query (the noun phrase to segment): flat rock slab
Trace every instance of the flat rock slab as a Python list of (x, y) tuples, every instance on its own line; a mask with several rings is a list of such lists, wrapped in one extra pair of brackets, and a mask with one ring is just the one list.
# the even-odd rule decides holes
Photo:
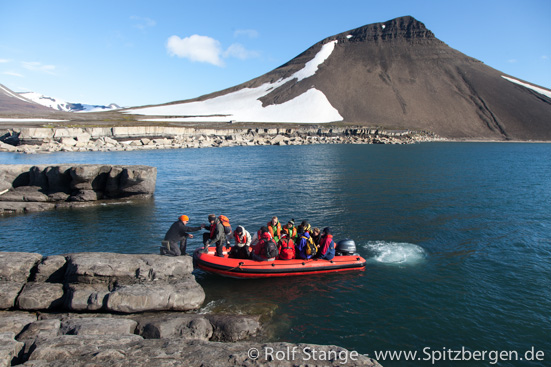
[(54, 337), (59, 336), (61, 332), (60, 330), (61, 324), (60, 320), (54, 319), (48, 320), (41, 320), (33, 322), (26, 326), (22, 332), (17, 336), (17, 340), (21, 341), (34, 339), (39, 338), (50, 338)]
[(358, 366), (381, 367), (378, 363), (363, 355), (358, 355), (340, 347), (302, 344), (278, 343), (221, 343), (196, 340), (188, 341), (177, 339), (142, 339), (137, 336), (111, 337), (73, 336), (63, 336), (48, 340), (37, 340), (29, 361), (37, 361), (37, 364), (29, 362), (25, 365), (54, 367), (61, 366), (109, 366), (113, 365), (134, 367), (149, 366), (179, 366), (194, 367), (207, 366), (211, 367), (252, 366), (335, 366), (354, 367)]
[(201, 306), (205, 298), (205, 294), (202, 288), (195, 280), (193, 275), (189, 274), (177, 282), (169, 283), (162, 282), (160, 283), (153, 282), (120, 286), (107, 295), (106, 310), (113, 312), (132, 313), (151, 311), (187, 311), (197, 309)]
[(31, 282), (32, 283), (27, 283), (19, 295), (17, 302), (19, 308), (23, 310), (43, 310), (54, 309), (63, 305), (64, 295), (63, 284), (57, 283), (53, 283)]
[(21, 281), (26, 282), (31, 274), (31, 270), (42, 260), (42, 255), (36, 253), (14, 252), (0, 252), (0, 280), (17, 281)]
[(12, 332), (17, 335), (28, 325), (36, 321), (37, 321), (37, 316), (34, 314), (18, 311), (0, 311), (0, 333), (8, 332)]
[(60, 330), (62, 334), (71, 335), (115, 335), (134, 334), (138, 323), (132, 319), (92, 317), (94, 318), (79, 318), (69, 319), (62, 322)]
[(104, 282), (111, 283), (115, 282), (132, 283), (145, 281), (178, 279), (192, 272), (193, 268), (192, 258), (188, 256), (174, 257), (170, 257), (152, 254), (144, 254), (140, 255), (130, 254), (100, 253), (80, 253), (68, 255), (67, 262), (66, 281), (72, 283), (100, 283)]
[(6, 333), (0, 333), (0, 366), (11, 366), (14, 359), (18, 358), (20, 353), (24, 346), (24, 343), (19, 342), (14, 339), (14, 333), (10, 332)]
[(20, 292), (25, 284), (25, 282), (19, 281), (0, 281), (0, 309), (9, 309), (14, 307), (17, 298)]

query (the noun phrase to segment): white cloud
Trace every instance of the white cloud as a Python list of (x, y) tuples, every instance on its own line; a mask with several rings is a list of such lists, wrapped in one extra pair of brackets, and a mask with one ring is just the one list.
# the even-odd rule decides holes
[(54, 72), (56, 67), (53, 65), (43, 65), (42, 63), (38, 62), (22, 62), (22, 65), (25, 69), (33, 71), (43, 72), (45, 73), (54, 75), (56, 73)]
[(260, 53), (248, 50), (242, 45), (238, 43), (231, 44), (224, 52), (219, 41), (208, 36), (194, 35), (183, 38), (173, 35), (168, 40), (166, 45), (168, 53), (172, 56), (176, 56), (181, 58), (185, 58), (195, 62), (202, 62), (209, 63), (216, 66), (223, 67), (224, 63), (223, 59), (232, 57), (244, 60), (251, 58), (258, 57)]
[(257, 30), (251, 29), (239, 29), (234, 32), (234, 37), (247, 36), (245, 37), (252, 38), (257, 38), (259, 37), (259, 33)]
[(4, 75), (20, 77), (24, 77), (25, 76), (21, 74), (16, 72), (8, 71), (6, 71), (2, 73)]
[(0, 63), (7, 63), (11, 61), (7, 59), (0, 59)]
[(259, 53), (255, 51), (252, 51), (246, 50), (244, 46), (238, 43), (233, 43), (235, 44), (230, 45), (223, 55), (226, 58), (230, 57), (234, 57), (239, 59), (244, 60), (251, 58), (259, 57)]
[(174, 35), (168, 38), (166, 47), (170, 55), (177, 56), (181, 58), (186, 58), (192, 61), (209, 63), (218, 66), (224, 66), (223, 60), (221, 58), (222, 49), (219, 41), (207, 36), (195, 35), (183, 38)]
[(135, 16), (131, 16), (130, 19), (136, 21), (136, 22), (133, 27), (140, 29), (140, 30), (144, 30), (147, 28), (156, 26), (156, 21), (150, 18), (146, 17)]

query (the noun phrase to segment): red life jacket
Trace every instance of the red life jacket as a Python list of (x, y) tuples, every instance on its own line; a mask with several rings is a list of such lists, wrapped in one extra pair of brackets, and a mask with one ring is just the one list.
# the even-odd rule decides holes
[(247, 242), (247, 238), (246, 234), (243, 234), (243, 238), (241, 239), (238, 234), (234, 232), (234, 236), (236, 243), (242, 243), (246, 244)]

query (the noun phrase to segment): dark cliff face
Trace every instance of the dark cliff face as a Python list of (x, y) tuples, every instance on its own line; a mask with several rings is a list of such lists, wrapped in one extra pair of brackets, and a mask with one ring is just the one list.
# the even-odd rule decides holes
[(351, 36), (351, 42), (378, 41), (388, 41), (396, 39), (414, 40), (419, 39), (435, 39), (434, 33), (427, 29), (423, 23), (410, 16), (396, 18), (383, 23), (376, 23), (368, 25), (347, 32), (343, 32), (335, 37), (341, 39), (339, 38)]

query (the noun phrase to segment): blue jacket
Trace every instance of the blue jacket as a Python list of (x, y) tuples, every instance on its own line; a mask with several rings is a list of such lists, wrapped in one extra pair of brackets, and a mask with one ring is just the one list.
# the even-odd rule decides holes
[(296, 248), (297, 252), (296, 257), (298, 258), (305, 259), (309, 259), (313, 256), (307, 254), (306, 251), (308, 247), (308, 242), (312, 240), (311, 239), (310, 236), (308, 232), (306, 232), (302, 234), (302, 235), (299, 242), (297, 243)]

